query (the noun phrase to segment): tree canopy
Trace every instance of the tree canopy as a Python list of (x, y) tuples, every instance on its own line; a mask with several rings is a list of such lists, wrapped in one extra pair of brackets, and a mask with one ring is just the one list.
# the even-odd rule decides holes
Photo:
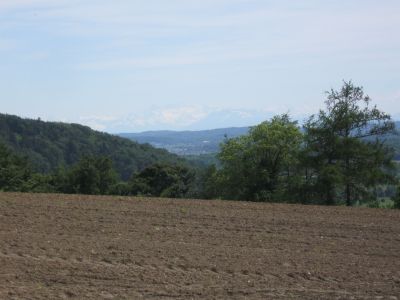
[(380, 183), (391, 181), (390, 171), (393, 167), (392, 161), (393, 153), (390, 148), (385, 145), (384, 140), (378, 138), (394, 131), (394, 125), (389, 115), (370, 105), (370, 98), (363, 91), (361, 87), (354, 86), (352, 82), (344, 82), (343, 87), (338, 91), (332, 90), (327, 93), (326, 108), (310, 118), (305, 125), (305, 147), (307, 164), (306, 165), (315, 182), (316, 190), (323, 194), (327, 204), (333, 204), (343, 195), (347, 205), (351, 205), (356, 201), (369, 196), (369, 188)]
[(3, 144), (0, 143), (0, 191), (17, 191), (24, 190), (24, 184), (31, 178), (32, 174), (31, 167), (27, 159), (12, 153), (10, 149)]
[(185, 196), (188, 192), (194, 179), (194, 172), (188, 169), (188, 168), (177, 165), (156, 164), (149, 167), (134, 175), (131, 180), (130, 192), (134, 195), (141, 195), (163, 197), (180, 198)]
[(297, 155), (300, 149), (302, 139), (302, 135), (298, 127), (296, 122), (291, 121), (288, 115), (275, 116), (271, 121), (266, 121), (257, 126), (251, 128), (249, 134), (244, 136), (228, 140), (221, 145), (221, 151), (218, 156), (221, 162), (222, 169), (218, 173), (217, 179), (220, 184), (222, 193), (224, 197), (234, 199), (241, 199), (262, 201), (263, 200), (272, 200), (274, 195), (278, 194), (290, 186), (291, 177), (294, 175), (297, 164)]

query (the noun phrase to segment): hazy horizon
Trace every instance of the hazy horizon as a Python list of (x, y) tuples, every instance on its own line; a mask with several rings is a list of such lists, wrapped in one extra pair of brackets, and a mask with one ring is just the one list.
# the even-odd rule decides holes
[(294, 119), (301, 120), (322, 108), (326, 90), (340, 88), (343, 80), (352, 80), (355, 85), (363, 86), (365, 91), (379, 108), (400, 121), (400, 17), (400, 1), (351, 0), (347, 2), (307, 0), (294, 1), (244, 0), (169, 0), (134, 1), (76, 0), (14, 0), (0, 2), (0, 64), (1, 112), (46, 120), (78, 123), (111, 133), (156, 130), (196, 130), (254, 125), (274, 115), (289, 112)]

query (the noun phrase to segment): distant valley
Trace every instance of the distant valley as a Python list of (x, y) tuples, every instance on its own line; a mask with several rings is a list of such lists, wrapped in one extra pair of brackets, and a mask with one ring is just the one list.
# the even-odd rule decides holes
[(180, 155), (203, 155), (218, 152), (220, 143), (226, 138), (234, 138), (246, 134), (249, 130), (250, 127), (233, 127), (229, 128), (223, 128), (210, 130), (192, 131), (150, 131), (139, 133), (122, 133), (118, 135), (140, 143), (148, 143), (155, 147), (165, 149), (172, 153)]
[[(234, 138), (248, 133), (250, 127), (230, 127), (210, 130), (190, 131), (149, 131), (138, 133), (122, 133), (118, 135), (140, 143), (147, 143), (157, 148), (165, 149), (172, 153), (185, 156), (190, 156), (207, 155), (215, 153), (219, 151), (219, 145), (223, 142), (225, 138)], [(400, 160), (400, 135), (390, 135), (385, 138), (388, 144), (396, 150), (396, 160)], [(400, 121), (396, 121), (396, 125), (397, 131), (400, 131)]]

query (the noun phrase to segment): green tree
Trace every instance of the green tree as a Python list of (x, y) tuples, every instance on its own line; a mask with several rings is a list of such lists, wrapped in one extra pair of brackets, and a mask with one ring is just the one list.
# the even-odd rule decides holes
[(345, 82), (339, 91), (332, 90), (327, 93), (326, 110), (321, 110), (317, 116), (312, 116), (305, 124), (305, 147), (307, 166), (313, 174), (316, 190), (325, 195), (325, 204), (335, 204), (341, 194), (349, 207), (356, 201), (368, 196), (370, 188), (379, 183), (387, 182), (392, 179), (388, 171), (393, 167), (392, 162), (393, 155), (390, 149), (384, 144), (384, 140), (378, 138), (390, 133), (394, 130), (394, 125), (389, 115), (378, 110), (376, 106), (370, 106), (370, 98), (363, 91), (361, 87), (354, 86), (352, 82)]
[(111, 188), (116, 184), (117, 180), (117, 174), (114, 168), (113, 167), (113, 163), (111, 159), (107, 157), (104, 157), (100, 156), (102, 157), (97, 157), (94, 161), (95, 166), (98, 172), (99, 180), (98, 184), (98, 188), (100, 192), (100, 194), (107, 194), (109, 193)]
[(216, 178), (218, 173), (216, 166), (213, 164), (207, 167), (201, 167), (196, 170), (196, 174), (195, 179), (191, 187), (187, 196), (191, 198), (202, 199), (211, 199), (220, 197)]
[(394, 204), (393, 208), (400, 209), (400, 184), (398, 184), (396, 194), (393, 198)]
[(134, 195), (142, 195), (160, 197), (165, 197), (180, 198), (185, 196), (188, 192), (194, 179), (194, 175), (192, 171), (185, 167), (178, 165), (155, 164), (134, 175), (131, 180), (131, 193)]
[(64, 192), (70, 193), (93, 194), (108, 194), (117, 181), (117, 175), (113, 168), (111, 159), (104, 157), (88, 157), (83, 158), (66, 173), (66, 174), (60, 171), (58, 181)]
[(293, 179), (297, 174), (298, 156), (302, 139), (302, 135), (298, 127), (296, 122), (291, 121), (288, 115), (275, 116), (271, 121), (266, 121), (250, 129), (249, 134), (241, 137), (230, 139), (221, 145), (221, 150), (218, 156), (221, 163), (221, 170), (218, 171), (215, 179), (220, 187), (223, 198), (250, 200), (255, 201), (276, 200), (277, 198), (286, 197), (285, 192), (290, 190)]
[(33, 172), (29, 163), (27, 159), (11, 152), (8, 147), (0, 143), (0, 190), (7, 191), (23, 191), (24, 185), (31, 177)]
[(21, 188), (21, 191), (25, 192), (36, 193), (54, 193), (58, 191), (55, 186), (53, 180), (53, 176), (51, 175), (42, 174), (38, 173), (33, 173), (28, 180), (24, 182)]

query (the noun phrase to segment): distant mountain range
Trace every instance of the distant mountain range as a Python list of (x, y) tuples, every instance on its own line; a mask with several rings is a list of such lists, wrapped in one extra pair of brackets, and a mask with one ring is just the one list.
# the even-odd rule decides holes
[(190, 106), (186, 107), (161, 109), (157, 109), (145, 112), (138, 112), (125, 115), (111, 117), (109, 116), (97, 116), (82, 117), (77, 121), (98, 130), (114, 133), (127, 132), (140, 132), (152, 130), (158, 130), (155, 128), (165, 128), (176, 131), (188, 130), (195, 131), (207, 129), (234, 127), (244, 127), (253, 124), (257, 124), (274, 116), (274, 113), (263, 110), (254, 110), (212, 109), (199, 106)]
[[(215, 153), (219, 151), (219, 145), (226, 138), (233, 138), (248, 133), (250, 127), (230, 127), (210, 130), (190, 131), (149, 131), (138, 133), (122, 133), (118, 135), (140, 143), (148, 143), (158, 148), (162, 148), (179, 155), (201, 155)], [(388, 144), (396, 149), (396, 159), (400, 161), (400, 135), (390, 135), (386, 137)], [(397, 131), (400, 131), (400, 123), (399, 120), (396, 124)]]

